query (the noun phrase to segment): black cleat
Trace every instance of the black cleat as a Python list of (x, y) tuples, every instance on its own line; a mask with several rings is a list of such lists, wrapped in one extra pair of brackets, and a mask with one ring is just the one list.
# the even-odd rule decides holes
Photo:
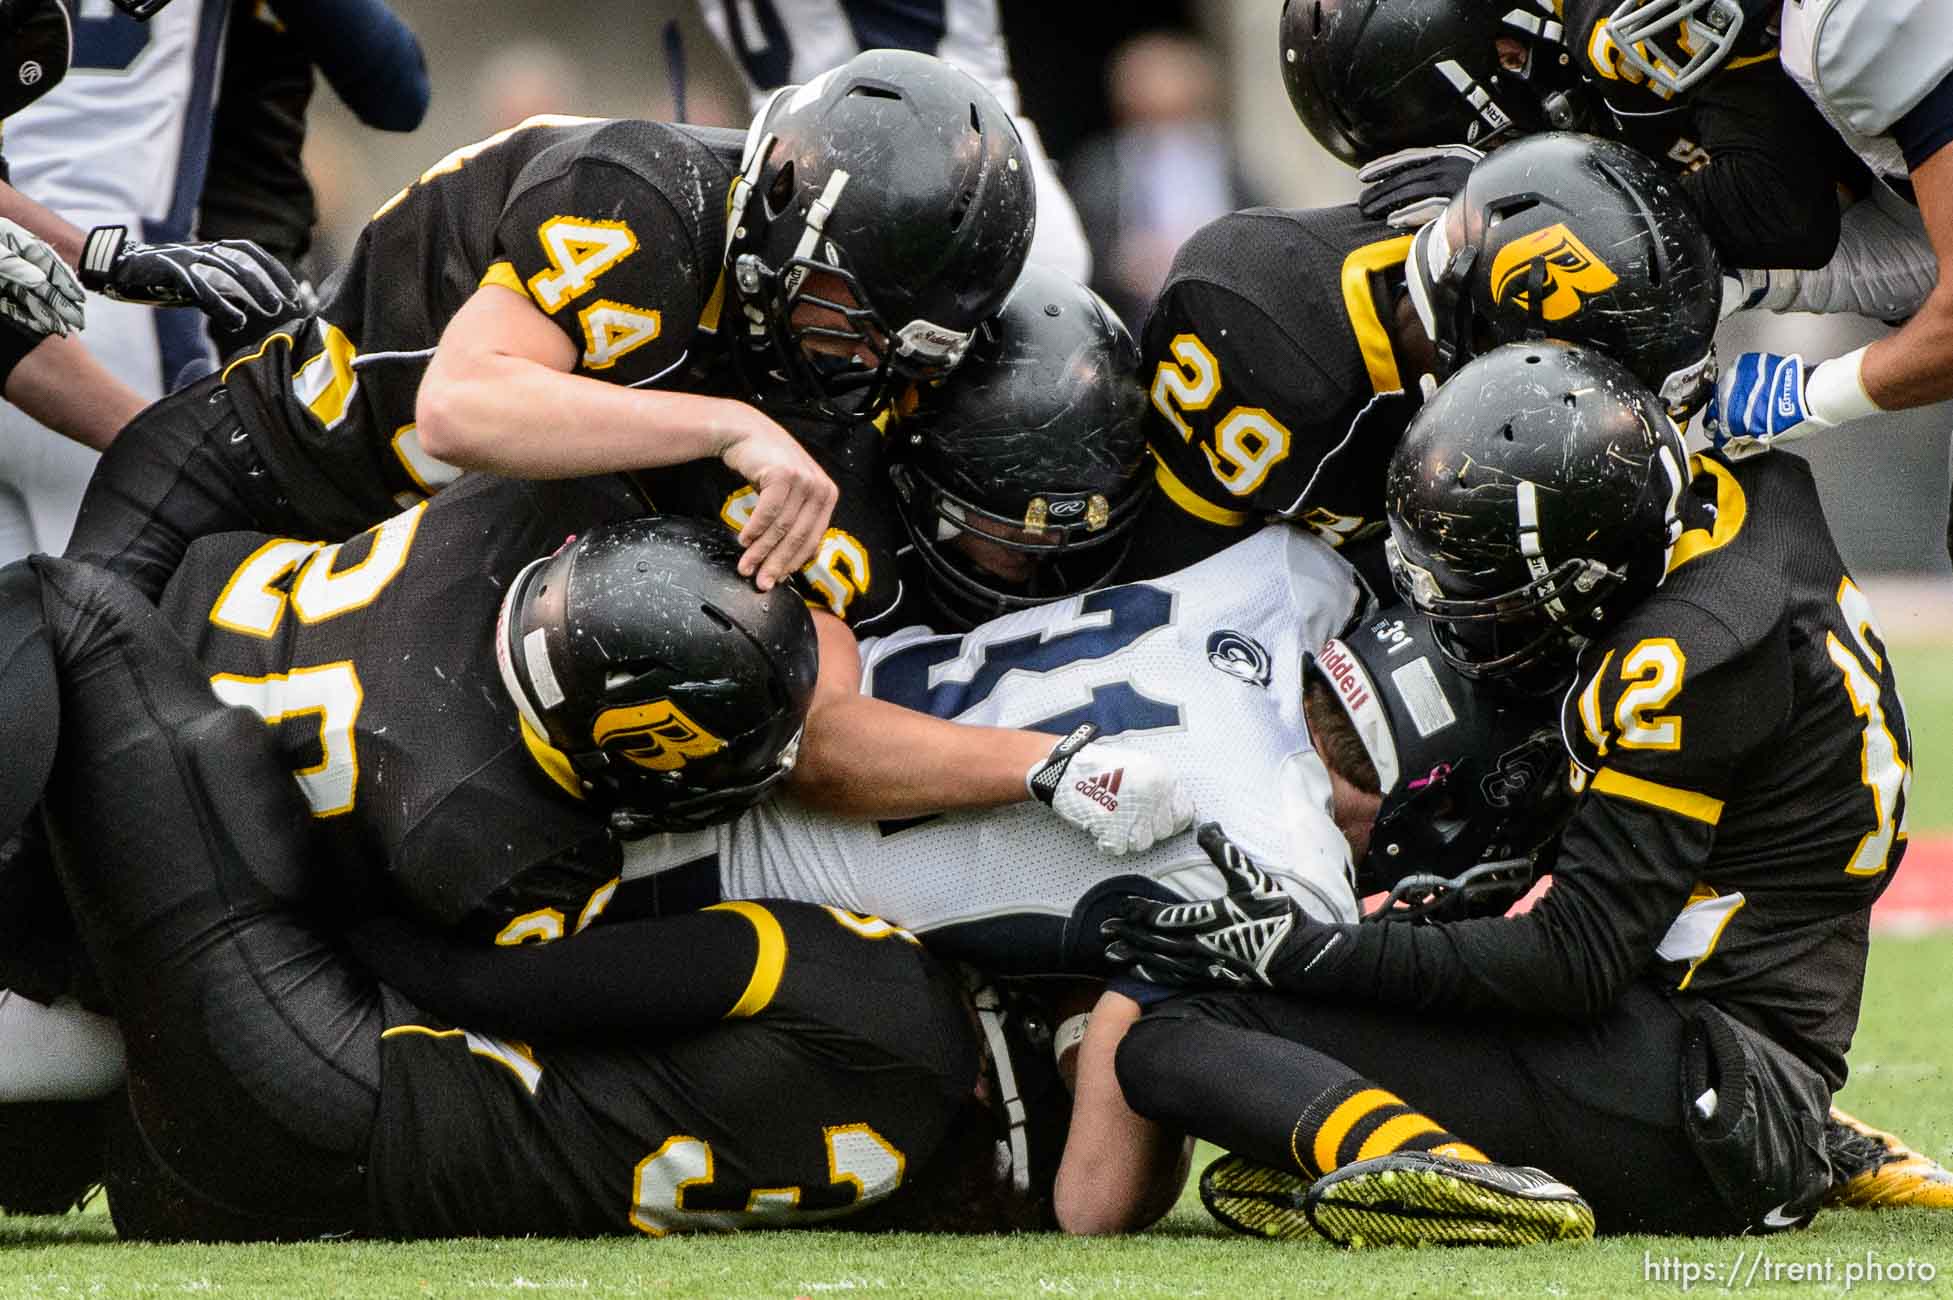
[(1574, 1190), (1538, 1169), (1469, 1161), (1421, 1152), (1401, 1152), (1347, 1165), (1316, 1181), (1307, 1193), (1304, 1212), (1310, 1224), (1327, 1240), (1349, 1247), (1443, 1245), (1513, 1246), (1591, 1239), (1595, 1231), (1592, 1210)]
[(1251, 1236), (1285, 1241), (1315, 1235), (1304, 1210), (1312, 1180), (1301, 1175), (1271, 1167), (1231, 1153), (1215, 1160), (1205, 1167), (1198, 1184), (1201, 1201), (1213, 1218), (1233, 1230)]

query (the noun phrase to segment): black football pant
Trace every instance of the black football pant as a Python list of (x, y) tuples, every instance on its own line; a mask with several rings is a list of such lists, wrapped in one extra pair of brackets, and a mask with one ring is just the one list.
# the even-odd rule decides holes
[(43, 804), (62, 886), (126, 1040), (131, 1121), (110, 1181), (117, 1225), (129, 1236), (286, 1237), (357, 1229), (365, 1218), (362, 1167), (378, 1103), (381, 1015), (377, 986), (300, 919), (309, 904), (304, 867), (316, 826), (255, 713), (221, 705), (193, 656), (134, 587), (91, 566), (35, 556), (49, 641), (59, 670), (59, 736)]
[(111, 1129), (110, 1204), (126, 1237), (256, 1239), (359, 1232), (369, 1225), (364, 1171), (379, 1108), (383, 1012), (374, 967), (446, 1017), (531, 1035), (663, 1031), (718, 1023), (747, 992), (758, 951), (753, 925), (735, 912), (711, 912), (601, 927), (575, 942), (520, 950), (466, 947), (395, 920), (359, 926), (360, 962), (305, 919), (332, 913), (331, 898), (313, 896), (317, 826), (256, 713), (222, 705), (190, 651), (132, 585), (91, 565), (41, 555), (23, 566), (38, 583), (44, 628), (21, 615), (23, 577), (9, 568), (0, 608), (51, 652), (58, 683), (58, 738), (42, 803), (61, 883), (126, 1041), (129, 1109)]
[(1298, 1044), (1341, 1062), (1501, 1163), (1537, 1166), (1577, 1189), (1592, 1204), (1599, 1232), (1718, 1234), (1740, 1232), (1746, 1222), (1720, 1198), (1685, 1128), (1681, 1067), (1685, 1021), (1681, 1008), (1637, 985), (1603, 1019), (1583, 1025), (1530, 1022), (1448, 1022), (1375, 1008), (1327, 1005), (1268, 993), (1218, 993), (1176, 998), (1151, 1010), (1131, 1029), (1117, 1056), (1118, 1077), (1129, 1103), (1142, 1115), (1267, 1163), (1290, 1168), (1289, 1146), (1297, 1115), (1310, 1098), (1296, 1093), (1297, 1064), (1287, 1060)]
[(147, 598), (157, 599), (192, 541), (207, 534), (251, 528), (286, 535), (308, 535), (252, 448), (229, 390), (213, 374), (165, 397), (135, 416), (103, 454), (81, 502), (66, 556), (100, 565), (129, 579)]

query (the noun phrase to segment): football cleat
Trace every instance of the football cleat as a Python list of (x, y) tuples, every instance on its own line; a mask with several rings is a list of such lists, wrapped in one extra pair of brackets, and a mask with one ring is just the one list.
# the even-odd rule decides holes
[(1928, 1156), (1912, 1149), (1894, 1134), (1877, 1129), (1834, 1107), (1826, 1123), (1826, 1146), (1834, 1171), (1834, 1182), (1823, 1201), (1828, 1206), (1850, 1208), (1912, 1207), (1934, 1209), (1953, 1209), (1953, 1173)]
[(1278, 1240), (1290, 1240), (1315, 1235), (1304, 1208), (1313, 1179), (1228, 1153), (1207, 1165), (1198, 1183), (1201, 1202), (1214, 1218), (1228, 1228), (1246, 1235)]
[(1346, 1165), (1316, 1181), (1307, 1194), (1303, 1213), (1325, 1239), (1346, 1247), (1448, 1245), (1517, 1246), (1592, 1239), (1595, 1222), (1591, 1208), (1572, 1188), (1535, 1168), (1466, 1161), (1424, 1152), (1400, 1152)]

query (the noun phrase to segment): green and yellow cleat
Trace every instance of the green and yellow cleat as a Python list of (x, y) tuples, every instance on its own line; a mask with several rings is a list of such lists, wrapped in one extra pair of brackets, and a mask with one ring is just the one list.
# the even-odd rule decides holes
[(1306, 1194), (1303, 1214), (1325, 1239), (1347, 1247), (1446, 1245), (1516, 1246), (1591, 1239), (1594, 1233), (1593, 1211), (1573, 1189), (1537, 1169), (1468, 1161), (1422, 1152), (1401, 1152), (1346, 1165), (1315, 1181)]
[(1827, 1149), (1834, 1171), (1834, 1182), (1823, 1201), (1827, 1206), (1850, 1208), (1902, 1208), (1953, 1209), (1953, 1173), (1928, 1156), (1913, 1149), (1892, 1133), (1877, 1129), (1833, 1107), (1826, 1127)]
[(1284, 1241), (1315, 1235), (1305, 1213), (1305, 1204), (1312, 1180), (1298, 1174), (1278, 1169), (1229, 1153), (1207, 1164), (1198, 1183), (1201, 1202), (1215, 1219), (1232, 1230), (1251, 1236)]

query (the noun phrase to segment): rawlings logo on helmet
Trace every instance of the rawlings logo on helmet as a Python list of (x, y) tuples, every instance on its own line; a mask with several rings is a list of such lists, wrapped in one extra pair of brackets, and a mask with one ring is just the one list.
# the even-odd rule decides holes
[[(1607, 291), (1619, 283), (1619, 276), (1561, 222), (1513, 241), (1500, 250), (1493, 261), (1490, 277), (1493, 300), (1501, 306), (1509, 305), (1530, 314), (1536, 306), (1541, 319), (1550, 322), (1566, 319), (1582, 310), (1585, 298)], [(1536, 265), (1540, 270), (1543, 288), (1538, 304), (1531, 302), (1532, 273)]]
[(639, 767), (657, 771), (677, 771), (693, 760), (706, 758), (727, 748), (726, 742), (697, 724), (667, 698), (650, 703), (604, 710), (591, 725), (593, 742)]

